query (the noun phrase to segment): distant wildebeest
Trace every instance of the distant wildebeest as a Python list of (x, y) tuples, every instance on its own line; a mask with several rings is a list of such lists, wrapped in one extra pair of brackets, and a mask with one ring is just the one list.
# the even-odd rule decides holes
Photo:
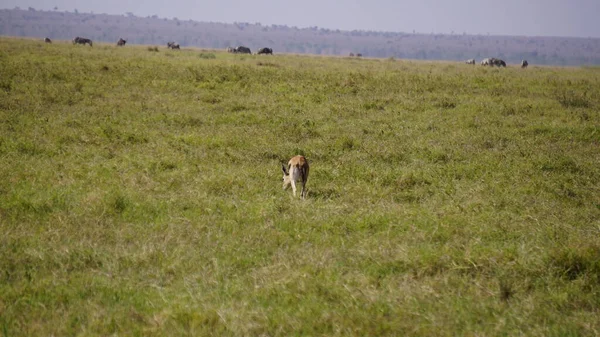
[(261, 55), (259, 54), (268, 54), (273, 55), (273, 50), (270, 48), (264, 47), (266, 48), (260, 48), (257, 53), (257, 54)]
[(354, 53), (351, 52), (349, 55), (349, 57), (354, 57), (355, 56)]
[(125, 45), (127, 41), (121, 38), (120, 38), (118, 42), (117, 41), (117, 46), (123, 46)]
[(52, 42), (47, 36), (44, 40), (45, 43), (52, 43)]
[(481, 61), (481, 65), (484, 66), (491, 66), (491, 67), (495, 66), (502, 67), (506, 67), (506, 63), (504, 60), (493, 58), (486, 58)]
[(528, 61), (526, 60), (522, 60), (521, 64), (521, 68), (527, 68), (528, 66)]
[(81, 45), (90, 44), (88, 45), (92, 46), (92, 40), (85, 38), (79, 37), (75, 37), (73, 40), (73, 44), (83, 44)]
[(243, 46), (237, 46), (239, 47), (235, 48), (234, 53), (249, 54), (251, 54), (251, 52), (250, 48)]
[(475, 65), (476, 63), (475, 59), (469, 59), (465, 61), (465, 63), (471, 65)]
[(493, 61), (493, 65), (500, 67), (506, 67), (506, 62), (504, 60), (498, 59), (494, 59)]
[(486, 58), (482, 60), (480, 64), (483, 66), (492, 66), (494, 62), (495, 59), (493, 58)]
[(168, 42), (167, 45), (169, 49), (180, 49), (180, 45), (174, 42)]
[(357, 53), (356, 56), (357, 57), (362, 57), (363, 55), (361, 53)]

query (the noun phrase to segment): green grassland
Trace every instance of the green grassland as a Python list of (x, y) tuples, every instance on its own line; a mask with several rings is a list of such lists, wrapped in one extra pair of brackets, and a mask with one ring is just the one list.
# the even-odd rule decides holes
[[(389, 59), (329, 58), (294, 55), (246, 56), (203, 50), (168, 51), (164, 46), (81, 46), (0, 37), (0, 336), (151, 336), (212, 335), (235, 336), (342, 336), (587, 336), (600, 334), (600, 68), (509, 67), (502, 69), (443, 62), (417, 62)], [(311, 164), (307, 200), (302, 200), (281, 189), (281, 164), (297, 153), (305, 155)]]

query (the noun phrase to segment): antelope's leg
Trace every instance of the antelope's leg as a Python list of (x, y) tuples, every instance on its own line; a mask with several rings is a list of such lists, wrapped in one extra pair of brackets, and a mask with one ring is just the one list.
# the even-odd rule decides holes
[(293, 190), (293, 194), (295, 198), (296, 195), (296, 186), (295, 181), (292, 176), (291, 183), (292, 188)]
[(306, 181), (304, 181), (303, 180), (301, 193), (302, 199), (305, 199), (306, 193), (305, 184), (306, 186)]

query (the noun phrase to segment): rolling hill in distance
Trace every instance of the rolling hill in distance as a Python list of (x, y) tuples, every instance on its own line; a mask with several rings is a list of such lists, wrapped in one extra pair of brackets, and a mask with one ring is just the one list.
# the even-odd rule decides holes
[(43, 38), (47, 37), (58, 40), (71, 39), (76, 36), (86, 37), (98, 42), (115, 42), (120, 38), (126, 39), (129, 44), (166, 45), (167, 41), (176, 41), (183, 47), (194, 47), (220, 49), (241, 45), (248, 46), (254, 51), (262, 47), (272, 47), (276, 53), (301, 53), (321, 55), (345, 55), (360, 53), (366, 57), (432, 60), (448, 60), (461, 61), (472, 58), (479, 60), (489, 57), (503, 58), (511, 65), (526, 59), (532, 64), (570, 66), (583, 65), (600, 65), (600, 38), (503, 36), (456, 34), (429, 34), (356, 30), (348, 31), (320, 28), (315, 26), (304, 28), (243, 22), (229, 23), (207, 22), (161, 18), (157, 16), (139, 17), (131, 13), (115, 15), (58, 11), (41, 11), (33, 8), (25, 9), (0, 9), (0, 35)]

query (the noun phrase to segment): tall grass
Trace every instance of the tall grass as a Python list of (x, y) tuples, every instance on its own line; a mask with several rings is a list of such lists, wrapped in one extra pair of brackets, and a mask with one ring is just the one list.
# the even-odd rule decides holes
[[(281, 335), (521, 335), (536, 336), (593, 335), (600, 331), (600, 259), (600, 151), (600, 73), (576, 68), (491, 69), (459, 64), (281, 55), (269, 58), (192, 50), (149, 52), (146, 47), (81, 46), (2, 38), (0, 44), (0, 330), (5, 335)], [(296, 154), (306, 155), (311, 165), (307, 200), (293, 199), (289, 191), (282, 191), (280, 164)]]

